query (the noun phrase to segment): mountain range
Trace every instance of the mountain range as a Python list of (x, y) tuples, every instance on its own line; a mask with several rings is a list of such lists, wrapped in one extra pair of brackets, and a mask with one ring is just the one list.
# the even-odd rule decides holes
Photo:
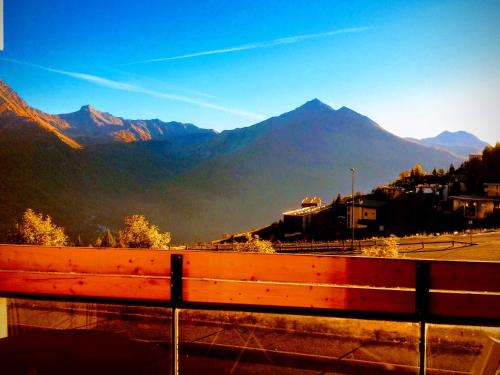
[(434, 137), (420, 139), (408, 138), (408, 139), (425, 145), (449, 151), (461, 157), (467, 158), (469, 154), (480, 154), (488, 144), (478, 138), (474, 135), (465, 131), (457, 131), (455, 132), (445, 131)]
[(216, 239), (224, 233), (245, 230), (280, 219), (281, 212), (298, 206), (303, 197), (313, 195), (330, 202), (339, 193), (350, 193), (352, 167), (356, 168), (356, 190), (365, 191), (395, 178), (401, 170), (411, 168), (417, 161), (427, 170), (437, 167), (447, 168), (452, 163), (459, 165), (462, 159), (446, 150), (403, 139), (386, 131), (370, 119), (346, 107), (336, 110), (316, 99), (310, 101), (291, 111), (248, 127), (217, 132), (190, 124), (152, 120), (127, 120), (86, 106), (70, 114), (50, 115), (30, 107), (4, 83), (0, 82), (0, 206), (3, 214), (0, 218), (0, 242), (15, 220), (28, 207), (49, 214), (74, 237), (79, 234), (90, 243), (103, 228), (118, 229), (124, 216), (136, 213), (144, 214), (161, 228), (172, 232), (174, 243)]

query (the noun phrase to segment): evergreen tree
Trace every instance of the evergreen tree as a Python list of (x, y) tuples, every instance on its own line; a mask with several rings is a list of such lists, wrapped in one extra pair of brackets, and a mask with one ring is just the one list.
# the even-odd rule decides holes
[(104, 247), (111, 247), (111, 248), (116, 246), (116, 242), (114, 237), (109, 229), (107, 229), (102, 239), (101, 246)]
[(77, 247), (81, 247), (84, 246), (83, 242), (81, 238), (81, 235), (79, 234), (75, 242), (75, 246)]
[(450, 175), (454, 175), (455, 173), (455, 168), (453, 164), (451, 163), (449, 167), (448, 174)]

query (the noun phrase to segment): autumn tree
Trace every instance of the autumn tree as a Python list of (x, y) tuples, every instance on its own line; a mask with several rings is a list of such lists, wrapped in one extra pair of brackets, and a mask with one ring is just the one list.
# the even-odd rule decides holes
[(384, 239), (381, 245), (377, 245), (369, 247), (362, 248), (362, 255), (366, 256), (377, 257), (399, 257), (399, 247), (398, 238), (394, 236), (391, 236)]
[(124, 221), (124, 228), (118, 232), (118, 241), (121, 247), (138, 248), (146, 248), (167, 249), (171, 239), (170, 232), (160, 233), (159, 228), (155, 225), (150, 224), (144, 215), (133, 215), (125, 218)]
[(31, 209), (27, 209), (24, 213), (20, 221), (16, 223), (14, 228), (9, 237), (10, 242), (18, 244), (25, 244), (47, 246), (65, 246), (68, 242), (68, 238), (65, 234), (63, 228), (55, 225), (49, 215), (44, 216), (40, 213), (36, 213)]
[(248, 252), (269, 253), (275, 253), (275, 250), (272, 245), (271, 241), (262, 240), (256, 235), (253, 236), (247, 232), (246, 237), (246, 242), (238, 243), (235, 244), (235, 250), (241, 252)]

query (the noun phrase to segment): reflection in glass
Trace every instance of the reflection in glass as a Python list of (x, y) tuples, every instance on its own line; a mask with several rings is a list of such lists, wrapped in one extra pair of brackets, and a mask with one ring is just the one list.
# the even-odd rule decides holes
[(418, 324), (408, 323), (287, 315), (217, 311), (181, 310), (179, 323), (180, 337), (180, 374), (196, 374), (196, 368), (204, 368), (203, 374), (316, 374), (324, 372), (332, 373), (353, 374), (368, 373), (372, 374), (387, 373), (418, 374)]
[(470, 372), (474, 370), (485, 360), (483, 353), (491, 344), (495, 338), (500, 339), (500, 328), (482, 327), (457, 326), (429, 324), (427, 327), (427, 368), (461, 372)]
[[(15, 374), (115, 374), (168, 374), (170, 366), (170, 309), (159, 307), (152, 307), (110, 304), (4, 298), (0, 300), (0, 333), (4, 332), (4, 337), (0, 339), (0, 359), (2, 373)], [(2, 323), (2, 310), (6, 317)]]

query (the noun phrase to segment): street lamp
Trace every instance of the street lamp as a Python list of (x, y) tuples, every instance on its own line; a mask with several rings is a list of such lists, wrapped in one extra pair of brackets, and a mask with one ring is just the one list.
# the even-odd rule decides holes
[(350, 170), (352, 173), (352, 201), (351, 220), (352, 235), (351, 242), (351, 247), (354, 251), (354, 186), (355, 170), (354, 168), (350, 168)]

